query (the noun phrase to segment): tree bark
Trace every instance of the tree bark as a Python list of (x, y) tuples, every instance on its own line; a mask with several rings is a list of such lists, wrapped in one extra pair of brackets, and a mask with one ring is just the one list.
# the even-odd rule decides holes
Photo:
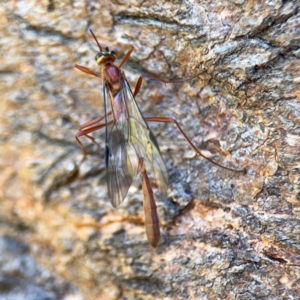
[[(170, 2), (144, 1), (4, 1), (1, 7), (1, 75), (0, 188), (0, 299), (14, 299), (19, 295), (25, 299), (65, 299), (71, 295), (76, 299), (295, 299), (299, 298), (300, 258), (300, 112), (300, 60), (299, 1), (174, 1)], [(241, 170), (245, 168), (245, 173), (226, 170), (196, 156), (174, 125), (149, 123), (157, 139), (169, 173), (169, 190), (165, 196), (154, 187), (162, 234), (157, 250), (151, 249), (145, 236), (141, 179), (137, 178), (123, 203), (115, 209), (110, 204), (105, 181), (104, 130), (92, 134), (100, 146), (93, 145), (89, 139), (81, 138), (90, 156), (81, 164), (82, 153), (74, 137), (80, 125), (104, 114), (101, 80), (74, 69), (75, 63), (97, 70), (94, 58), (98, 48), (89, 32), (91, 27), (101, 44), (116, 52), (120, 61), (131, 45), (135, 49), (123, 69), (133, 90), (139, 75), (146, 74), (168, 80), (190, 79), (168, 84), (146, 78), (136, 99), (144, 116), (165, 116), (175, 118), (192, 141), (206, 156), (224, 166)]]

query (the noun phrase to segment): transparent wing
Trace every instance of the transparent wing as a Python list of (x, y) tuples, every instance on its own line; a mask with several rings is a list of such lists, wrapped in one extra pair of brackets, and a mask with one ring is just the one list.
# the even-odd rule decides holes
[(146, 128), (133, 118), (129, 118), (131, 133), (130, 137), (134, 148), (138, 156), (144, 159), (146, 169), (149, 173), (153, 175), (158, 186), (162, 193), (166, 192), (168, 185), (168, 176), (166, 168), (164, 162), (162, 158), (155, 138), (150, 130)]
[[(125, 198), (132, 183), (133, 178), (137, 175), (138, 169), (139, 159), (142, 158), (145, 164), (145, 169), (154, 176), (156, 182), (162, 193), (165, 193), (168, 186), (168, 176), (166, 168), (160, 152), (159, 147), (155, 138), (143, 117), (136, 103), (129, 85), (123, 74), (122, 76), (120, 92), (113, 97), (109, 92), (109, 87), (105, 86), (104, 96), (106, 105), (111, 105), (112, 110), (118, 110), (119, 118), (114, 120), (114, 124), (107, 135), (106, 148), (107, 187), (111, 202), (114, 207), (118, 206)], [(110, 97), (110, 102), (106, 101), (107, 96)], [(105, 111), (109, 111), (108, 106)]]
[[(127, 125), (122, 117), (122, 121), (114, 119), (113, 124), (109, 131), (106, 125), (106, 166), (107, 176), (106, 176), (108, 192), (111, 202), (114, 207), (118, 206), (125, 198), (131, 185), (133, 178), (137, 173), (136, 153), (129, 142), (128, 144), (128, 132)], [(115, 99), (113, 97), (109, 92), (109, 85), (104, 84), (103, 89), (104, 105), (106, 116), (108, 111), (112, 111), (114, 109), (113, 104)], [(128, 113), (124, 110), (123, 114), (124, 116)], [(108, 123), (108, 119), (106, 117), (106, 124)], [(120, 95), (117, 95), (118, 99), (120, 99)], [(122, 102), (127, 99), (121, 99)], [(123, 106), (125, 110), (127, 106)], [(107, 101), (110, 96), (110, 101)]]
[(132, 147), (124, 138), (124, 136), (117, 130), (115, 125), (113, 125), (110, 132), (108, 137), (107, 158), (107, 182), (108, 192), (111, 202), (114, 207), (118, 206), (125, 198), (131, 185), (133, 178), (137, 172), (137, 167), (136, 156)]
[(128, 115), (130, 137), (128, 138), (130, 139), (129, 143), (131, 143), (138, 157), (143, 158), (147, 171), (151, 173), (155, 178), (155, 180), (162, 193), (165, 193), (168, 187), (168, 176), (166, 168), (160, 152), (159, 147), (156, 140), (147, 123), (144, 119), (136, 103), (133, 95), (127, 81), (123, 74), (123, 80), (122, 97), (126, 100), (126, 104)]

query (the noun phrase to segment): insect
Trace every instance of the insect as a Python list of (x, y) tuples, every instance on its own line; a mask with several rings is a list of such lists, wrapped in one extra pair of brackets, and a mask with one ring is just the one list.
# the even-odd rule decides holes
[[(105, 160), (107, 176), (107, 185), (109, 197), (113, 206), (117, 207), (125, 198), (135, 176), (139, 173), (141, 174), (144, 200), (145, 226), (146, 234), (148, 241), (153, 248), (157, 247), (160, 236), (160, 231), (159, 220), (150, 179), (148, 174), (152, 174), (162, 194), (167, 190), (168, 184), (168, 174), (157, 142), (149, 127), (147, 122), (155, 122), (174, 123), (180, 132), (190, 145), (197, 155), (202, 156), (218, 166), (231, 170), (236, 171), (236, 170), (222, 166), (203, 155), (194, 145), (187, 136), (175, 119), (164, 117), (152, 117), (144, 118), (135, 100), (141, 86), (143, 76), (139, 76), (134, 92), (131, 89), (124, 73), (121, 68), (128, 59), (133, 50), (132, 46), (123, 58), (118, 67), (115, 63), (116, 57), (115, 52), (111, 51), (107, 48), (103, 49), (91, 29), (90, 31), (99, 48), (99, 52), (94, 59), (100, 67), (100, 72), (96, 72), (86, 67), (76, 64), (75, 67), (85, 73), (101, 78), (103, 82), (104, 116), (88, 122), (80, 126), (79, 130), (75, 137), (81, 148), (85, 157), (87, 153), (78, 137), (86, 136), (94, 141), (93, 137), (89, 136), (90, 133), (105, 127)], [(168, 81), (160, 79), (159, 80), (167, 83)]]

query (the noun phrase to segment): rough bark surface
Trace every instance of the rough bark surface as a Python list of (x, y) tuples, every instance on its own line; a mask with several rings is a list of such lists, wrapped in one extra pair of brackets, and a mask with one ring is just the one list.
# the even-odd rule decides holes
[[(125, 1), (56, 1), (56, 0), (2, 1), (0, 9), (0, 61), (1, 121), (0, 140), (0, 299), (298, 299), (300, 291), (300, 126), (300, 18), (299, 1)], [(175, 84), (165, 84), (151, 80), (144, 80), (137, 100), (145, 116), (167, 116), (176, 118), (193, 142), (212, 159), (230, 167), (247, 169), (246, 174), (228, 171), (197, 157), (173, 125), (149, 124), (157, 138), (168, 169), (170, 185), (167, 195), (161, 195), (155, 190), (163, 238), (155, 251), (151, 249), (145, 238), (141, 183), (138, 179), (130, 190), (127, 199), (117, 209), (113, 209), (107, 195), (103, 141), (104, 131), (94, 132), (99, 149), (87, 139), (81, 138), (90, 155), (81, 166), (82, 153), (74, 137), (80, 125), (103, 114), (102, 82), (73, 68), (76, 63), (98, 70), (94, 59), (97, 49), (87, 28), (92, 28), (102, 44), (116, 51), (121, 59), (132, 44), (134, 51), (123, 69), (133, 88), (139, 75), (143, 73), (170, 79), (197, 77), (192, 80)]]

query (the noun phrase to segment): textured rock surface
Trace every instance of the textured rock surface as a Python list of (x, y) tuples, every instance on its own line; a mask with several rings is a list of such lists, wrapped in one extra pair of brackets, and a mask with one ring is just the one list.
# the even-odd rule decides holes
[[(300, 24), (299, 1), (197, 1), (52, 1), (4, 1), (0, 8), (0, 88), (1, 94), (0, 119), (0, 299), (274, 299), (297, 298), (299, 294), (300, 262), (300, 76)], [(168, 116), (176, 118), (193, 142), (214, 160), (231, 167), (247, 168), (247, 174), (230, 172), (197, 158), (173, 125), (150, 124), (159, 142), (170, 175), (170, 187), (167, 195), (161, 195), (155, 190), (162, 231), (161, 242), (155, 251), (149, 247), (144, 232), (141, 184), (137, 179), (123, 204), (116, 209), (112, 208), (108, 198), (105, 178), (104, 147), (97, 148), (87, 139), (81, 138), (90, 155), (84, 163), (79, 166), (82, 155), (74, 137), (79, 125), (104, 114), (101, 81), (74, 69), (75, 63), (97, 69), (94, 59), (97, 49), (87, 29), (92, 28), (102, 44), (116, 51), (121, 59), (131, 44), (135, 49), (124, 69), (132, 88), (141, 72), (169, 79), (188, 78), (201, 73), (197, 78), (183, 83), (169, 84), (148, 80), (144, 81), (137, 100), (145, 116)], [(99, 131), (93, 136), (103, 146), (104, 133)]]

